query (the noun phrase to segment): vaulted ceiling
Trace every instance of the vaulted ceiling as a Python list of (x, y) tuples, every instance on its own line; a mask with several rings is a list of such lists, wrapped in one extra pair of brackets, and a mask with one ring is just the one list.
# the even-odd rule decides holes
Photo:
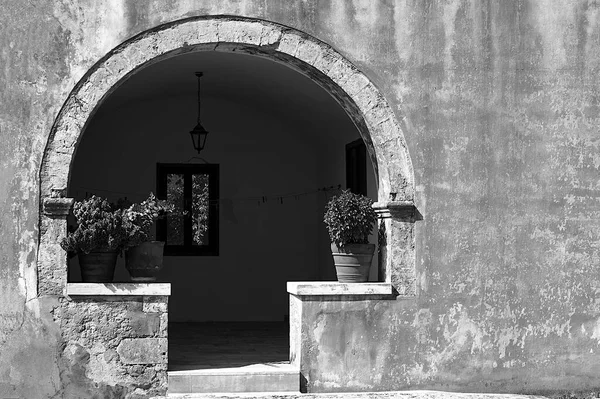
[(103, 104), (99, 112), (109, 112), (117, 107), (127, 107), (130, 103), (162, 98), (166, 100), (171, 97), (180, 96), (190, 97), (190, 101), (196, 101), (197, 85), (196, 71), (201, 71), (205, 74), (201, 81), (201, 96), (203, 103), (216, 97), (250, 106), (314, 128), (325, 124), (333, 126), (341, 124), (353, 128), (345, 112), (329, 94), (310, 79), (286, 66), (260, 57), (237, 53), (213, 51), (202, 51), (177, 56), (146, 67), (124, 82)]

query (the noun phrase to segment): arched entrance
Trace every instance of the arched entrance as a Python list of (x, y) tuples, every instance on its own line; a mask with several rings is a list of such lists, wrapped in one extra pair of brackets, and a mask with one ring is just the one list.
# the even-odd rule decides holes
[(326, 90), (344, 109), (355, 125), (366, 145), (378, 182), (378, 209), (382, 218), (380, 225), (380, 279), (392, 284), (399, 294), (410, 295), (415, 293), (413, 220), (414, 177), (404, 137), (393, 111), (382, 95), (368, 78), (339, 53), (326, 44), (304, 33), (279, 25), (263, 21), (229, 17), (208, 17), (187, 19), (162, 26), (134, 37), (111, 51), (84, 76), (69, 96), (56, 120), (45, 151), (40, 177), (43, 208), (40, 224), (39, 270), (39, 294), (63, 294), (67, 280), (67, 258), (58, 244), (66, 229), (66, 217), (72, 200), (66, 197), (75, 150), (88, 123), (103, 101), (133, 74), (152, 64), (184, 53), (211, 50), (243, 53), (266, 58), (281, 63), (307, 76)]
[[(398, 218), (413, 225), (414, 174), (403, 133), (393, 111), (383, 96), (371, 81), (341, 54), (326, 44), (302, 32), (266, 21), (236, 17), (220, 16), (187, 19), (164, 25), (136, 36), (115, 48), (87, 72), (68, 97), (55, 122), (45, 151), (40, 175), (41, 201), (45, 207), (41, 217), (41, 230), (61, 213), (60, 201), (49, 200), (64, 197), (68, 184), (73, 156), (82, 133), (91, 116), (106, 97), (132, 74), (153, 63), (185, 52), (208, 50), (240, 52), (256, 55), (281, 62), (308, 76), (329, 92), (346, 111), (358, 129), (365, 143), (378, 179), (378, 205), (384, 215), (398, 214)], [(386, 225), (383, 244), (380, 270), (384, 280), (391, 282), (400, 293), (414, 293), (414, 241), (411, 228), (400, 224), (397, 229)], [(42, 235), (40, 242), (39, 283), (40, 293), (61, 293), (66, 282), (66, 266), (63, 255), (56, 241)], [(398, 253), (394, 260), (385, 253)], [(66, 221), (62, 221), (62, 228), (66, 228)]]

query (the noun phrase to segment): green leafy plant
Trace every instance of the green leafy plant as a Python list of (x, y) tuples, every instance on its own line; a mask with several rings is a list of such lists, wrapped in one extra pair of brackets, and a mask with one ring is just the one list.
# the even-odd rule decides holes
[(344, 190), (341, 194), (335, 196), (328, 202), (324, 216), (324, 221), (328, 230), (331, 242), (340, 247), (351, 243), (362, 244), (368, 243), (368, 237), (370, 234), (377, 217), (375, 212), (372, 207), (373, 201), (368, 197), (358, 194), (353, 193), (348, 190)]
[(150, 193), (149, 197), (141, 203), (135, 203), (130, 205), (122, 211), (123, 218), (124, 242), (125, 247), (135, 246), (150, 240), (152, 236), (151, 230), (156, 220), (169, 214), (175, 210), (175, 206), (165, 200), (157, 199), (153, 193)]
[(100, 197), (94, 196), (74, 203), (73, 212), (78, 226), (72, 231), (62, 240), (60, 244), (63, 249), (71, 254), (78, 252), (88, 253), (94, 251), (101, 251), (122, 250), (125, 236), (123, 226), (123, 210), (117, 206)]

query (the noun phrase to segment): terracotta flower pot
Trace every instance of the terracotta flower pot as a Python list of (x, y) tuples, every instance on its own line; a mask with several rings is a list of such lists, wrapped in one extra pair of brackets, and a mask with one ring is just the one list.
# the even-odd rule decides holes
[(118, 254), (118, 251), (96, 251), (88, 253), (79, 252), (78, 255), (82, 279), (83, 282), (98, 283), (112, 282), (114, 276), (114, 272)]
[(161, 241), (148, 241), (137, 246), (131, 247), (125, 252), (126, 262), (125, 266), (130, 274), (132, 282), (151, 282), (156, 281), (156, 276), (163, 266), (163, 253), (165, 242)]
[(331, 243), (331, 249), (339, 283), (355, 283), (368, 281), (369, 272), (375, 248), (375, 244), (346, 244), (342, 249)]

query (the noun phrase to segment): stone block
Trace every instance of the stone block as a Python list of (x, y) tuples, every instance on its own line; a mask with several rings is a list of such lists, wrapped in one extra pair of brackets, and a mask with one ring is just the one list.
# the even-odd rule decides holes
[(277, 51), (294, 56), (296, 53), (300, 44), (303, 40), (301, 36), (297, 34), (293, 33), (285, 32), (282, 36), (280, 40), (279, 47), (278, 45)]
[(132, 339), (124, 339), (117, 348), (117, 352), (119, 355), (122, 363), (127, 365), (138, 364), (150, 364), (167, 363), (167, 338), (134, 338)]
[(190, 22), (191, 27), (196, 30), (198, 38), (195, 42), (188, 44), (195, 44), (214, 43), (218, 42), (218, 33), (217, 26), (218, 22), (214, 20), (198, 20)]
[(239, 43), (259, 45), (262, 37), (263, 26), (264, 25), (245, 21), (233, 20), (223, 20), (218, 22), (217, 26), (218, 34), (218, 41), (225, 43)]
[(160, 324), (160, 319), (158, 313), (149, 313), (132, 311), (127, 313), (126, 318), (129, 319), (130, 327), (132, 336), (138, 337), (151, 336), (155, 336), (159, 332)]
[[(67, 183), (68, 171), (71, 159), (70, 154), (56, 151), (53, 151), (48, 157), (44, 172), (45, 172), (50, 183), (49, 186), (53, 188), (60, 187), (66, 187)], [(44, 195), (50, 195), (49, 191), (48, 193), (44, 193)]]
[(162, 313), (167, 312), (168, 305), (166, 297), (158, 296), (143, 296), (143, 311), (150, 313)]
[(390, 118), (393, 114), (392, 110), (386, 102), (382, 102), (377, 104), (369, 111), (365, 115), (365, 119), (370, 126), (376, 126), (380, 124)]
[(38, 268), (38, 285), (39, 295), (61, 295), (66, 284), (67, 274), (66, 265), (67, 261), (66, 252), (56, 243), (41, 243), (39, 252), (37, 268)]
[(102, 77), (102, 69), (97, 69), (93, 75), (94, 79), (89, 79), (83, 83), (77, 94), (77, 99), (82, 103), (92, 105), (91, 109), (100, 101), (105, 92), (102, 92), (97, 89), (97, 81), (100, 81), (99, 77), (107, 78), (107, 76)]
[(357, 70), (354, 66), (344, 59), (340, 57), (340, 60), (334, 64), (334, 66), (328, 71), (327, 75), (337, 84), (345, 90), (346, 83), (351, 76), (355, 74)]
[(357, 105), (363, 114), (367, 114), (370, 110), (379, 104), (383, 99), (376, 88), (372, 83), (368, 83), (355, 97), (355, 101)]
[[(61, 204), (56, 204), (56, 201), (51, 201), (54, 203), (48, 204), (49, 200), (71, 200), (71, 204), (73, 199), (65, 199), (61, 198), (57, 199), (50, 199), (46, 198), (44, 201), (44, 211), (45, 215), (41, 217), (40, 230), (41, 242), (49, 244), (55, 244), (60, 242), (66, 236), (67, 228), (66, 216), (65, 212), (69, 211), (71, 205), (65, 206)], [(50, 214), (50, 217), (45, 216)]]
[(344, 87), (345, 91), (351, 96), (355, 96), (357, 94), (369, 84), (368, 78), (362, 73), (358, 71), (352, 75), (347, 81)]
[(296, 52), (296, 57), (301, 60), (311, 65), (313, 65), (317, 58), (321, 53), (322, 49), (323, 48), (316, 43), (311, 41), (303, 40), (299, 45)]
[(154, 43), (154, 48), (157, 54), (164, 54), (177, 49), (181, 48), (184, 43), (188, 43), (192, 40), (194, 40), (194, 37), (190, 36), (191, 31), (188, 29), (182, 30), (180, 26), (178, 29), (170, 28), (164, 29), (157, 32), (156, 37)]
[(168, 335), (168, 313), (165, 312), (160, 315), (160, 326), (158, 336), (163, 337), (167, 337)]
[(105, 78), (97, 83), (102, 83), (106, 90), (110, 89), (115, 83), (128, 73), (146, 60), (152, 59), (154, 52), (154, 41), (152, 37), (145, 36), (136, 41), (135, 45), (131, 45), (124, 48), (120, 51), (109, 58), (102, 66), (112, 73)]
[(318, 70), (327, 75), (328, 71), (333, 67), (335, 63), (339, 61), (339, 57), (335, 55), (333, 51), (322, 47), (320, 56), (316, 58), (316, 59), (313, 65)]
[(268, 25), (264, 24), (262, 29), (260, 43), (258, 43), (262, 46), (267, 46), (272, 45), (276, 43), (280, 40), (282, 33), (281, 29), (278, 26)]

